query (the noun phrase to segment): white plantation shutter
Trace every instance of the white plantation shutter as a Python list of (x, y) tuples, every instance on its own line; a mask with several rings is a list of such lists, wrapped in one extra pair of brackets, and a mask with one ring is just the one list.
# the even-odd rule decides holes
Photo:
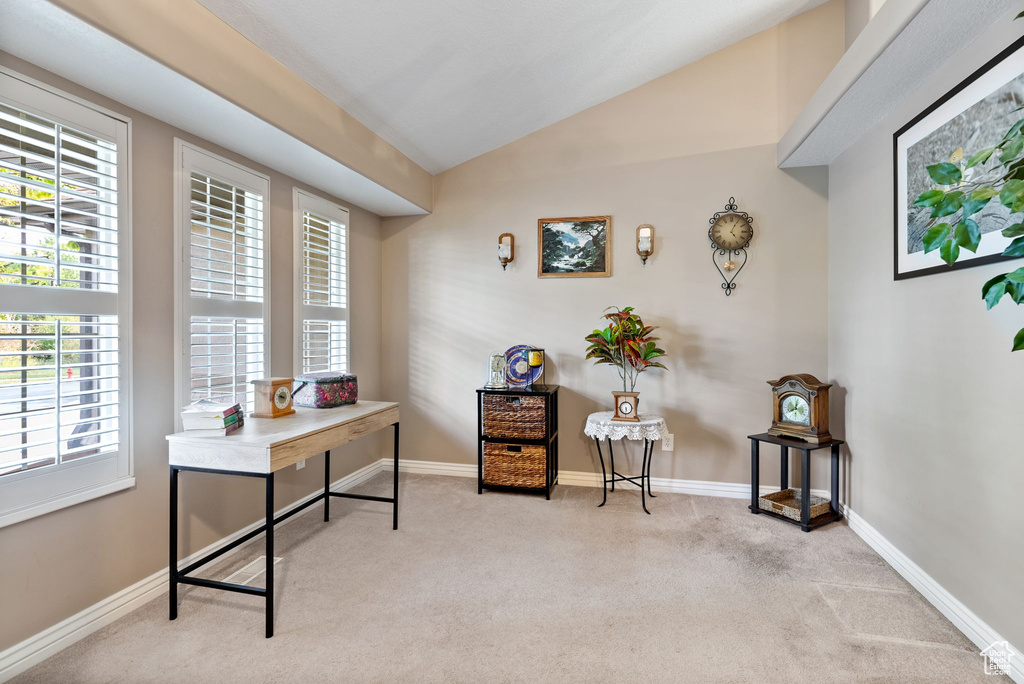
[(191, 359), (188, 402), (204, 398), (235, 401), (251, 408), (254, 400), (254, 388), (249, 381), (264, 377), (264, 324), (262, 319), (192, 316), (190, 320), (190, 347)]
[(348, 371), (348, 349), (347, 320), (336, 321), (304, 319), (302, 323), (302, 372), (311, 372), (331, 370)]
[(119, 443), (118, 325), (116, 316), (97, 316), (6, 314), (0, 324), (0, 388), (0, 475), (53, 465), (117, 450)]
[(296, 366), (300, 372), (332, 371), (349, 372), (348, 303), (348, 257), (347, 243), (348, 213), (345, 209), (296, 189), (294, 193), (296, 276), (296, 329), (298, 333)]
[(130, 328), (119, 324), (130, 308), (129, 230), (126, 218), (128, 129), (125, 120), (6, 71), (0, 71), (0, 526), (133, 485), (129, 432), (130, 395), (121, 381), (130, 367)]
[(266, 311), (266, 255), (264, 239), (264, 204), (269, 185), (266, 177), (178, 141), (182, 172), (179, 184), (181, 215), (180, 229), (183, 260), (179, 281), (183, 289), (183, 331), (180, 403), (184, 404), (204, 398), (241, 403), (249, 411), (253, 405), (253, 387), (250, 380), (265, 377), (267, 368)]

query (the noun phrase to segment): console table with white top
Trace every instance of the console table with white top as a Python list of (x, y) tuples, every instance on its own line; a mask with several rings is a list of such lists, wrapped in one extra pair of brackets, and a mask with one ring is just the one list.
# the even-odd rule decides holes
[[(274, 525), (321, 500), (324, 505), (324, 521), (329, 520), (329, 504), (331, 496), (391, 503), (393, 507), (393, 529), (397, 530), (398, 518), (399, 444), (399, 404), (392, 402), (360, 401), (356, 404), (326, 409), (296, 407), (294, 414), (271, 419), (249, 418), (242, 428), (227, 436), (212, 430), (191, 430), (168, 435), (170, 472), (169, 561), (169, 616), (172, 621), (177, 618), (177, 588), (179, 583), (266, 597), (266, 638), (273, 637), (274, 563)], [(261, 478), (265, 480), (265, 524), (182, 568), (178, 569), (178, 497), (179, 475), (180, 471), (189, 471)], [(392, 497), (379, 497), (330, 491), (330, 450), (389, 426), (394, 427), (394, 468)], [(193, 571), (264, 532), (266, 548), (266, 589), (189, 576)], [(324, 454), (324, 488), (321, 494), (275, 518), (274, 513), (274, 476), (276, 472), (320, 453)]]

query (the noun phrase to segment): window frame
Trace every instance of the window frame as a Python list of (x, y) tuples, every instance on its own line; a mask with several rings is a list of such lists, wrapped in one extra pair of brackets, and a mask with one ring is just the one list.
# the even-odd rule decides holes
[(91, 456), (0, 477), (0, 528), (135, 486), (134, 467), (133, 393), (132, 246), (131, 158), (132, 122), (129, 118), (4, 67), (0, 66), (0, 98), (5, 104), (56, 123), (117, 144), (118, 187), (117, 191), (118, 287), (116, 292), (84, 292), (75, 290), (47, 292), (38, 286), (0, 284), (0, 292), (17, 294), (6, 298), (2, 308), (7, 313), (74, 315), (72, 306), (61, 305), (61, 301), (116, 298), (115, 310), (118, 321), (118, 448), (116, 452)]
[[(270, 202), (270, 177), (179, 138), (174, 138), (174, 207), (173, 211), (174, 231), (174, 315), (175, 361), (174, 365), (175, 431), (182, 430), (180, 410), (190, 402), (191, 386), (191, 363), (190, 346), (192, 307), (190, 264), (191, 230), (191, 174), (193, 170), (219, 179), (261, 195), (263, 202), (263, 297), (261, 310), (263, 319), (263, 365), (265, 377), (270, 377), (271, 359), (271, 295)], [(225, 310), (232, 304), (256, 304), (252, 302), (234, 302), (230, 300), (203, 300), (223, 302)]]
[(352, 350), (351, 305), (352, 301), (350, 285), (351, 260), (350, 256), (351, 236), (350, 211), (345, 207), (301, 189), (293, 187), (293, 336), (293, 368), (296, 376), (305, 372), (303, 364), (303, 321), (309, 318), (305, 314), (307, 310), (322, 311), (332, 309), (337, 310), (343, 307), (305, 305), (304, 300), (305, 287), (304, 278), (304, 256), (303, 249), (304, 229), (303, 212), (309, 211), (344, 225), (345, 235), (345, 304), (343, 317), (333, 313), (328, 320), (345, 322), (346, 337), (345, 348), (346, 366), (345, 373), (352, 373), (353, 363)]

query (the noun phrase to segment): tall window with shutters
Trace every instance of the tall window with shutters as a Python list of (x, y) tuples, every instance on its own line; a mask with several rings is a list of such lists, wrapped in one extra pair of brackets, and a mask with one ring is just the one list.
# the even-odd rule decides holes
[(348, 325), (348, 210), (296, 188), (292, 196), (295, 215), (295, 291), (296, 369), (300, 372), (331, 371), (348, 372), (350, 367)]
[(182, 405), (204, 398), (241, 403), (249, 411), (253, 405), (253, 380), (263, 377), (269, 367), (267, 331), (268, 299), (265, 295), (268, 282), (267, 255), (265, 248), (264, 204), (270, 185), (267, 177), (177, 140), (176, 147), (179, 162), (176, 192), (178, 196), (177, 241), (181, 258), (177, 269), (180, 343), (178, 396)]
[(130, 310), (130, 262), (127, 173), (128, 121), (120, 117), (8, 71), (0, 71), (0, 526), (131, 486), (130, 399), (126, 378), (130, 376), (130, 326), (122, 324)]

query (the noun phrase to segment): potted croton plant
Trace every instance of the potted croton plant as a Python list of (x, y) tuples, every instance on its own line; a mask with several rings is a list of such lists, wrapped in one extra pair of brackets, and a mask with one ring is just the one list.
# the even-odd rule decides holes
[(596, 365), (607, 364), (615, 366), (622, 380), (622, 391), (613, 391), (615, 402), (615, 414), (611, 420), (634, 422), (638, 420), (638, 394), (634, 390), (639, 374), (650, 368), (667, 368), (656, 359), (666, 354), (656, 343), (660, 339), (652, 336), (655, 326), (646, 326), (632, 307), (623, 308), (609, 307), (603, 317), (609, 322), (607, 327), (595, 330), (585, 338), (588, 344), (585, 359), (594, 359)]

